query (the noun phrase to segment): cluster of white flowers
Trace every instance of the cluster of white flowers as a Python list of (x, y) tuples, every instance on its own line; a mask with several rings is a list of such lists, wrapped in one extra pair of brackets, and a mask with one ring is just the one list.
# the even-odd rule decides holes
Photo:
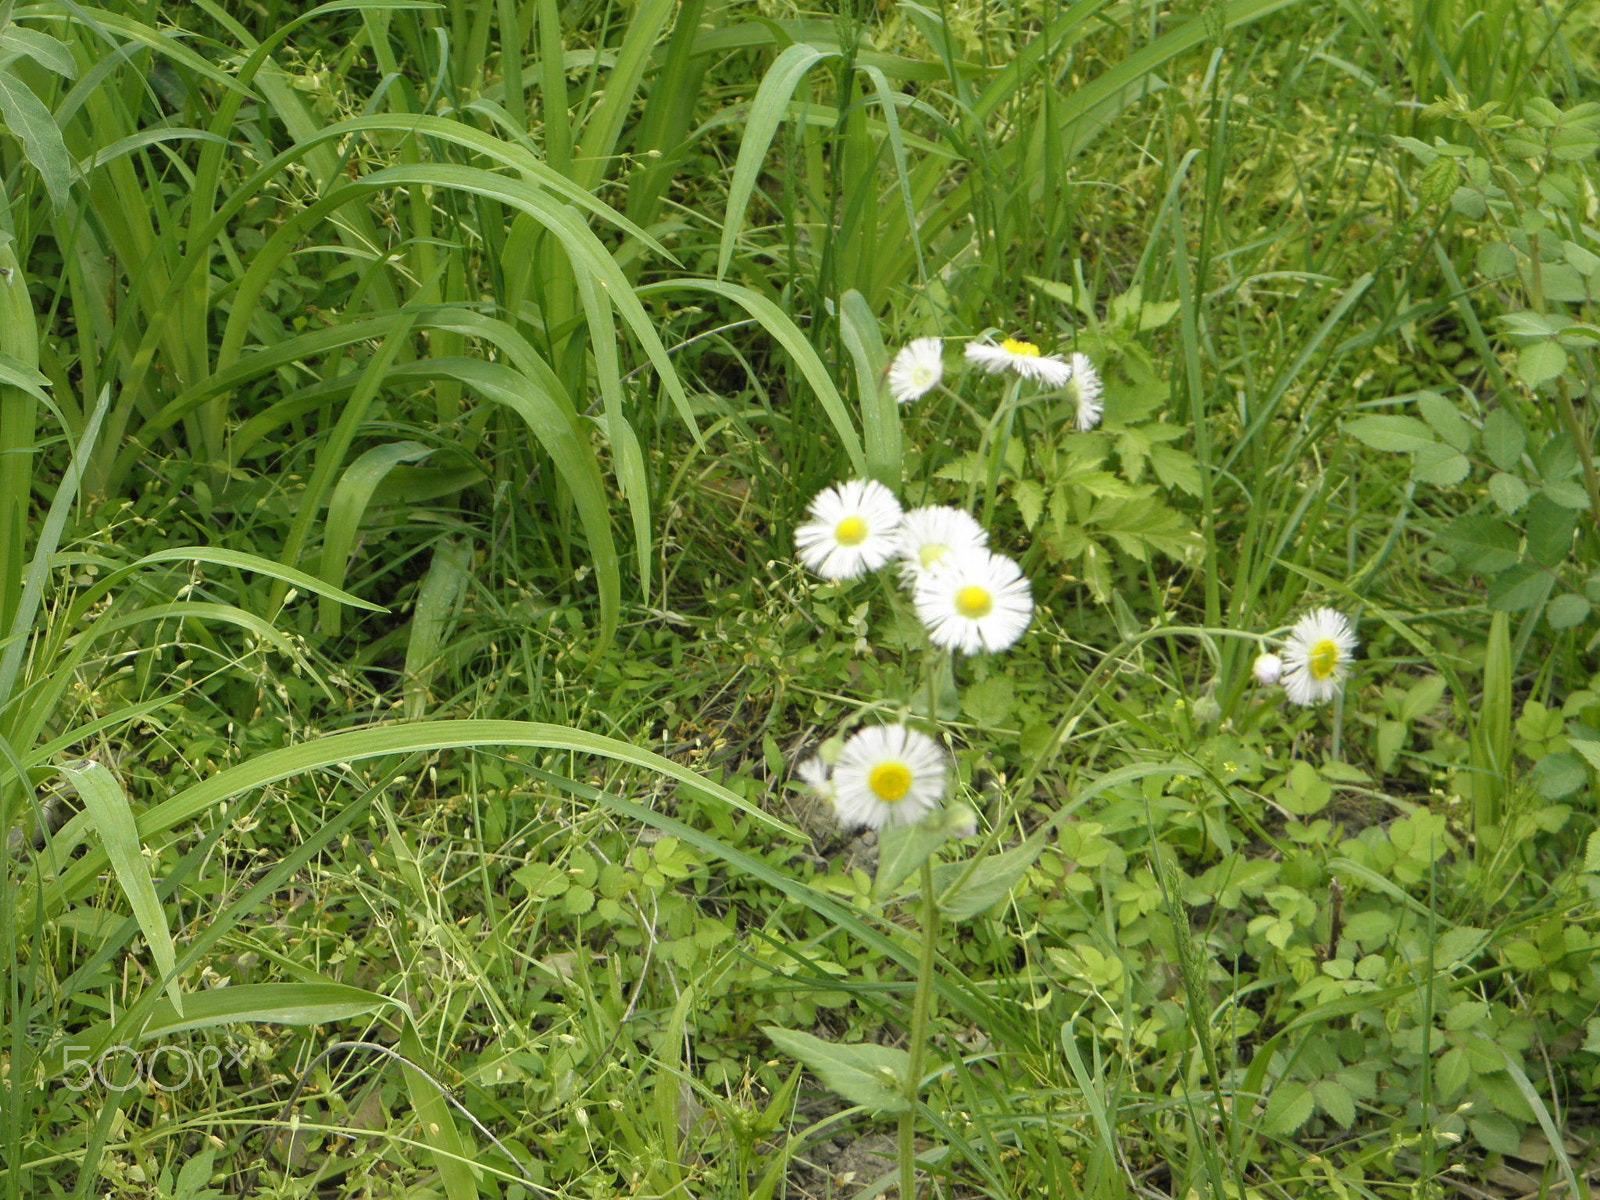
[[(898, 560), (900, 579), (933, 645), (970, 655), (1002, 651), (1017, 642), (1032, 621), (1031, 587), (1015, 560), (989, 550), (987, 533), (967, 511), (947, 506), (927, 506), (904, 511), (892, 491), (877, 480), (855, 479), (822, 490), (808, 506), (808, 519), (794, 532), (798, 559), (808, 570), (829, 581), (853, 580)], [(916, 823), (939, 807), (947, 786), (946, 755), (930, 736), (901, 723), (860, 728), (829, 758), (813, 757), (797, 765), (796, 775), (814, 794), (830, 803), (844, 826), (878, 828)], [(1008, 338), (999, 344), (969, 343), (964, 357), (991, 375), (1009, 371), (1048, 388), (1069, 389), (1077, 408), (1076, 427), (1087, 432), (1100, 422), (1102, 383), (1086, 355), (1045, 355), (1031, 343)], [(920, 337), (903, 346), (886, 371), (890, 393), (900, 405), (915, 402), (935, 388), (943, 378), (943, 343), (938, 337)]]
[(1330, 702), (1339, 694), (1350, 672), (1350, 665), (1359, 643), (1348, 619), (1334, 608), (1320, 607), (1302, 616), (1290, 631), (1280, 653), (1261, 653), (1253, 663), (1253, 677), (1263, 686), (1282, 685), (1286, 696), (1292, 703), (1308, 706)]
[(809, 506), (810, 519), (795, 530), (795, 542), (801, 563), (826, 580), (853, 580), (898, 558), (902, 581), (912, 593), (915, 610), (935, 645), (969, 654), (1000, 651), (1014, 644), (1028, 628), (1032, 612), (1031, 588), (1016, 561), (988, 550), (986, 533), (968, 513), (951, 507), (931, 506), (904, 512), (889, 489), (873, 480), (853, 480), (822, 490)]
[[(999, 343), (971, 342), (965, 347), (964, 358), (991, 375), (1009, 372), (1046, 387), (1067, 390), (1077, 406), (1076, 427), (1083, 432), (1098, 426), (1103, 412), (1103, 384), (1090, 359), (1080, 352), (1065, 358), (1058, 354), (1044, 354), (1036, 344), (1008, 337)], [(935, 388), (943, 377), (942, 340), (936, 337), (918, 337), (907, 344), (894, 356), (887, 373), (890, 393), (901, 406), (914, 402)]]

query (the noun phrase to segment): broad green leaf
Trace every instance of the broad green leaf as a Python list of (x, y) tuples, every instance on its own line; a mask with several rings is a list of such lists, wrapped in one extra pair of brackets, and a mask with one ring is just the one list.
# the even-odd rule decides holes
[(1400, 706), (1400, 715), (1403, 721), (1414, 721), (1433, 712), (1439, 704), (1444, 694), (1447, 685), (1442, 675), (1430, 675), (1419, 681), (1408, 690)]
[(1312, 1084), (1312, 1095), (1318, 1107), (1341, 1128), (1348, 1129), (1354, 1124), (1356, 1115), (1354, 1098), (1348, 1089), (1336, 1081), (1324, 1079)]
[(1484, 450), (1490, 461), (1500, 470), (1506, 472), (1515, 472), (1520, 465), (1526, 445), (1526, 434), (1515, 415), (1509, 408), (1500, 407), (1489, 413), (1484, 422), (1482, 436)]
[(1421, 420), (1407, 416), (1391, 415), (1359, 417), (1346, 423), (1344, 427), (1346, 432), (1368, 446), (1382, 451), (1397, 452), (1413, 452), (1437, 445), (1437, 437)]
[(947, 838), (946, 831), (918, 823), (888, 827), (880, 831), (878, 843), (878, 860), (873, 889), (873, 898), (881, 903), (891, 898), (899, 885), (920, 868)]
[(165, 980), (171, 1006), (181, 1015), (184, 1001), (175, 972), (176, 953), (164, 909), (158, 898), (128, 798), (120, 784), (105, 766), (90, 761), (61, 766), (61, 774), (71, 781), (83, 803), (86, 818), (99, 837), (106, 856), (154, 959), (156, 979)]
[(1541, 603), (1553, 585), (1553, 580), (1547, 572), (1532, 564), (1518, 564), (1497, 575), (1490, 583), (1487, 593), (1487, 602), (1491, 610), (1508, 613), (1524, 611)]
[(1587, 619), (1591, 610), (1591, 605), (1588, 599), (1577, 593), (1567, 593), (1554, 598), (1546, 608), (1546, 617), (1553, 629), (1565, 629), (1575, 627)]
[(1263, 1118), (1264, 1127), (1267, 1132), (1281, 1136), (1291, 1134), (1300, 1128), (1311, 1116), (1314, 1110), (1314, 1099), (1306, 1085), (1297, 1081), (1287, 1081), (1274, 1088), (1268, 1101)]
[(1275, 799), (1278, 804), (1295, 816), (1306, 816), (1321, 811), (1332, 799), (1332, 788), (1309, 762), (1302, 760), (1294, 763), (1290, 769), (1287, 779), (1287, 786), (1279, 790)]
[(399, 1049), (407, 1061), (401, 1066), (408, 1097), (420, 1125), (421, 1138), (429, 1147), (448, 1200), (478, 1200), (480, 1193), (477, 1183), (481, 1173), (473, 1160), (473, 1153), (462, 1137), (446, 1097), (448, 1081), (434, 1078), (417, 1065), (429, 1062), (430, 1058), (408, 1010), (402, 1028)]
[(1555, 504), (1546, 494), (1535, 494), (1525, 512), (1526, 552), (1529, 558), (1547, 567), (1557, 567), (1566, 560), (1572, 549), (1573, 536), (1577, 526), (1577, 518), (1575, 510)]
[(959, 920), (971, 917), (1006, 899), (1032, 866), (1043, 849), (1043, 842), (1031, 838), (1022, 844), (1007, 851), (985, 855), (974, 864), (970, 862), (944, 864), (934, 869), (935, 884), (940, 912)]
[(1430, 391), (1417, 393), (1415, 400), (1424, 420), (1444, 442), (1457, 451), (1466, 452), (1471, 445), (1472, 427), (1454, 404), (1438, 394)]
[(1417, 481), (1435, 486), (1451, 487), (1463, 481), (1470, 472), (1470, 463), (1466, 456), (1443, 444), (1435, 444), (1416, 451), (1414, 458), (1414, 473)]
[(1587, 783), (1588, 773), (1581, 758), (1570, 752), (1554, 752), (1544, 756), (1534, 765), (1530, 781), (1542, 797), (1549, 800), (1556, 800), (1569, 796)]
[(801, 1062), (827, 1086), (852, 1104), (861, 1106), (878, 1115), (893, 1115), (909, 1110), (903, 1082), (909, 1067), (909, 1056), (905, 1050), (873, 1044), (841, 1044), (828, 1042), (806, 1033), (773, 1026), (762, 1026), (762, 1031), (780, 1050)]
[(1589, 835), (1586, 844), (1584, 871), (1588, 873), (1600, 873), (1600, 830), (1596, 830)]
[(57, 212), (65, 207), (69, 199), (72, 177), (72, 160), (54, 117), (39, 98), (14, 75), (0, 67), (0, 116), (21, 144), (24, 157), (38, 172)]
[(1470, 1077), (1470, 1062), (1465, 1050), (1459, 1046), (1453, 1046), (1440, 1056), (1434, 1066), (1434, 1085), (1438, 1101), (1447, 1104), (1453, 1101), (1466, 1085)]
[(1557, 378), (1565, 371), (1567, 364), (1567, 353), (1556, 341), (1541, 341), (1522, 347), (1518, 352), (1516, 371), (1522, 382), (1532, 390)]
[(1519, 538), (1515, 530), (1498, 520), (1484, 515), (1471, 515), (1456, 519), (1440, 531), (1439, 538), (1441, 543), (1467, 570), (1487, 575), (1503, 571), (1517, 562)]
[(1518, 511), (1527, 503), (1530, 493), (1526, 484), (1516, 475), (1500, 472), (1492, 476), (1488, 486), (1491, 497), (1503, 513), (1510, 515)]

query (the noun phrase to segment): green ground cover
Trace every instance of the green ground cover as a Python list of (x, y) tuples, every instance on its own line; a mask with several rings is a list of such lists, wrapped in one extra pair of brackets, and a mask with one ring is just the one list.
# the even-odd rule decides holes
[[(1600, 1109), (1599, 474), (1595, 471), (1600, 7), (1457, 0), (1006, 3), (342, 0), (327, 4), (4, 1), (0, 17), (0, 812), (9, 836), (0, 892), (0, 1184), (6, 1196), (996, 1197), (1587, 1196)], [(804, 567), (794, 540), (819, 492), (854, 478), (971, 514), (1032, 587), (1026, 633), (989, 653), (941, 649), (892, 565), (847, 579)], [(873, 794), (911, 805), (941, 776), (944, 802), (921, 824), (842, 826), (860, 730), (916, 730)], [(1013, 338), (1075, 365), (1067, 382), (985, 373), (965, 353)], [(905, 345), (939, 337), (940, 382), (900, 405), (888, 369)], [(1103, 381), (1103, 414), (1085, 410), (1086, 361)]]

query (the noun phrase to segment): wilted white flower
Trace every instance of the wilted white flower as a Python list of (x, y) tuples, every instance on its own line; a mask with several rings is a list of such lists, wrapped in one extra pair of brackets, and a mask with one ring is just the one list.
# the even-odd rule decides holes
[(1031, 588), (1016, 561), (985, 549), (951, 552), (933, 569), (917, 577), (913, 604), (933, 643), (969, 654), (1000, 651), (1012, 645), (1030, 625), (1032, 608)]
[(865, 826), (876, 830), (886, 825), (911, 825), (938, 806), (946, 788), (946, 762), (940, 747), (928, 736), (900, 724), (862, 728), (844, 744), (833, 771), (833, 802), (841, 824), (848, 827)]
[(988, 540), (987, 534), (975, 518), (963, 510), (947, 506), (928, 506), (906, 511), (897, 535), (897, 551), (902, 561), (902, 579), (912, 583), (918, 575), (937, 566), (948, 554), (956, 551), (986, 549)]
[(895, 554), (895, 536), (902, 517), (901, 506), (887, 487), (873, 480), (853, 480), (821, 491), (808, 507), (812, 520), (796, 528), (795, 542), (801, 563), (826, 580), (854, 579), (885, 564)]
[(1283, 668), (1281, 682), (1290, 701), (1303, 706), (1329, 702), (1338, 695), (1350, 669), (1350, 660), (1359, 644), (1346, 617), (1333, 608), (1322, 607), (1299, 618), (1286, 640), (1282, 653)]
[(1085, 354), (1073, 353), (1070, 359), (1071, 376), (1069, 390), (1075, 397), (1077, 409), (1076, 425), (1079, 431), (1090, 431), (1099, 424), (1103, 411), (1102, 397), (1103, 384), (1090, 359)]
[(1283, 672), (1284, 666), (1282, 659), (1277, 654), (1267, 653), (1262, 653), (1255, 658), (1252, 670), (1253, 676), (1258, 683), (1264, 686), (1270, 686), (1278, 682)]
[(966, 359), (993, 375), (1012, 370), (1022, 377), (1050, 387), (1062, 387), (1072, 376), (1073, 368), (1058, 355), (1043, 355), (1038, 345), (1017, 339), (1007, 338), (998, 344), (976, 342), (968, 343), (964, 352)]
[(900, 405), (908, 404), (929, 392), (939, 383), (943, 373), (942, 340), (936, 337), (923, 337), (912, 340), (897, 353), (889, 368), (888, 379), (891, 395)]

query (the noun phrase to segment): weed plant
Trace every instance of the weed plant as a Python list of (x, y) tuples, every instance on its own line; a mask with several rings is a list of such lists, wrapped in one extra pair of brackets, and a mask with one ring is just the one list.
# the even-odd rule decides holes
[[(1600, 1077), (1596, 384), (1597, 8), (1447, 0), (1004, 3), (343, 0), (317, 5), (0, 0), (0, 956), (0, 1187), (6, 1197), (442, 1196), (1366, 1197), (1590, 1194)], [(1028, 619), (994, 638), (951, 563), (905, 592), (891, 565), (825, 557), (863, 543), (818, 496), (846, 481), (903, 509), (958, 507), (1027, 584)]]

